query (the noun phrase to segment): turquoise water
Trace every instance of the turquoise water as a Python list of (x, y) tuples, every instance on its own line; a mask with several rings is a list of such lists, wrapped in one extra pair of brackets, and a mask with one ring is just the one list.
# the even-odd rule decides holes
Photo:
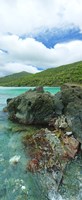
[[(30, 90), (28, 89), (33, 89), (36, 87), (11, 87), (13, 88), (9, 87), (0, 87), (0, 94), (10, 94), (14, 96), (14, 95), (18, 95), (24, 92)], [(54, 94), (60, 91), (60, 87), (44, 87), (44, 91), (47, 91), (53, 94)]]
[[(5, 88), (1, 87), (0, 90), (0, 200), (53, 200), (81, 200), (82, 198), (82, 161), (81, 156), (72, 162), (68, 167), (64, 177), (62, 187), (60, 187), (59, 192), (55, 192), (54, 180), (49, 175), (46, 171), (40, 173), (35, 173), (33, 174), (29, 172), (26, 173), (26, 168), (29, 157), (26, 153), (23, 145), (21, 141), (24, 134), (24, 132), (15, 131), (18, 126), (18, 125), (11, 122), (8, 119), (7, 113), (3, 113), (2, 109), (5, 107), (7, 98), (11, 98), (16, 96), (24, 92), (30, 88)], [(9, 161), (13, 156), (20, 156), (20, 159), (17, 165), (11, 165)], [(45, 90), (49, 91), (54, 94), (60, 90), (60, 88), (50, 88), (46, 87)]]

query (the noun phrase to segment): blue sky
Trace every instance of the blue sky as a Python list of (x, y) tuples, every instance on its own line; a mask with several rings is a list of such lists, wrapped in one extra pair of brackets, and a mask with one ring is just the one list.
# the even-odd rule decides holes
[(0, 76), (4, 76), (10, 74), (22, 71), (28, 71), (26, 72), (36, 73), (42, 70), (49, 68), (56, 67), (66, 64), (76, 62), (82, 60), (82, 4), (82, 0), (74, 0), (70, 1), (66, 0), (26, 0), (0, 0)]
[[(64, 30), (62, 28), (60, 29), (56, 29), (54, 28), (50, 30), (46, 29), (48, 30), (44, 30), (44, 32), (39, 32), (38, 34), (34, 35), (31, 34), (31, 37), (35, 39), (40, 42), (41, 42), (48, 48), (53, 48), (55, 44), (56, 45), (58, 43), (63, 43), (75, 40), (82, 40), (82, 33), (81, 33), (79, 28), (75, 27), (71, 28)], [(24, 39), (28, 37), (30, 37), (30, 35), (21, 35), (20, 38)]]
[(75, 40), (82, 40), (82, 33), (81, 33), (79, 28), (73, 27), (75, 28), (70, 28), (67, 30), (61, 30), (63, 29), (56, 30), (54, 29), (45, 31), (44, 33), (40, 33), (34, 37), (36, 40), (41, 42), (48, 48), (53, 48), (55, 44), (56, 45), (58, 43), (63, 43)]

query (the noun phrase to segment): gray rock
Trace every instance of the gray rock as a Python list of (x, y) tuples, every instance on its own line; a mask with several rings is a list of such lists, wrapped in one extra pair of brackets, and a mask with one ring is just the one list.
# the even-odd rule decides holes
[(64, 114), (67, 118), (67, 121), (70, 128), (71, 126), (72, 131), (79, 140), (81, 143), (82, 141), (82, 87), (74, 86), (73, 87), (68, 85), (65, 85), (62, 89), (62, 101), (64, 105), (64, 111), (63, 109)]
[[(64, 130), (68, 126), (75, 135), (80, 140), (82, 141), (82, 87), (67, 85), (66, 85), (62, 87), (61, 92), (60, 92), (55, 95), (51, 95), (50, 93), (46, 93), (44, 92), (42, 87), (40, 88), (35, 88), (34, 91), (31, 90), (13, 99), (11, 99), (7, 100), (8, 106), (7, 104), (7, 109), (9, 114), (9, 118), (12, 120), (18, 121), (19, 123), (28, 124), (49, 124), (50, 120), (52, 120), (54, 119), (60, 117), (58, 118), (62, 119), (63, 114), (65, 116), (66, 120), (64, 118), (63, 121), (58, 119), (58, 128), (64, 128)], [(54, 120), (53, 124), (56, 121)]]
[(62, 115), (64, 107), (62, 100), (62, 97), (61, 92), (59, 92), (55, 95), (54, 96), (55, 112), (56, 114), (57, 115), (59, 116)]
[(9, 117), (10, 119), (18, 121), (19, 123), (28, 124), (48, 124), (48, 123), (52, 117), (54, 113), (54, 101), (53, 97), (50, 93), (46, 93), (42, 92), (42, 88), (40, 93), (39, 90), (29, 91), (15, 98), (10, 101), (9, 102), (7, 107), (8, 109)]
[(7, 101), (7, 105), (12, 99), (12, 98), (8, 98)]
[(60, 118), (59, 116), (55, 123), (55, 126), (56, 128), (65, 129), (68, 127), (68, 124), (67, 124), (65, 116), (62, 115)]

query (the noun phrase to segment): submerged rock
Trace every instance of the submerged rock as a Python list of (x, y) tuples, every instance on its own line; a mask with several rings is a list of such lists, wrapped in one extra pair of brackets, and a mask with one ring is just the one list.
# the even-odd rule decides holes
[(8, 112), (7, 107), (4, 107), (3, 110), (3, 112)]
[(35, 158), (30, 161), (29, 162), (28, 167), (29, 171), (34, 172), (38, 170), (39, 164), (38, 160)]
[(3, 199), (7, 198), (5, 197), (7, 192), (6, 187), (2, 186), (4, 187), (0, 189), (0, 198), (2, 199), (5, 198)]
[(30, 159), (27, 164), (26, 169), (27, 172), (28, 170), (33, 173), (37, 172), (46, 171), (47, 174), (48, 172), (48, 176), (52, 178), (50, 179), (53, 180), (55, 186), (55, 190), (57, 191), (62, 181), (65, 170), (68, 163), (71, 159), (74, 159), (77, 154), (79, 147), (79, 142), (72, 136), (66, 136), (62, 131), (60, 137), (58, 137), (58, 131), (57, 134), (55, 129), (55, 132), (51, 131), (46, 128), (47, 129), (42, 129), (38, 131), (36, 135), (30, 136), (28, 139), (26, 136), (26, 144), (24, 139), (24, 142), (25, 148), (28, 149), (28, 154), (29, 152)]
[(30, 155), (32, 159), (29, 161), (28, 165), (28, 169), (32, 172), (34, 172), (38, 170), (39, 169), (45, 168), (49, 170), (50, 172), (50, 168), (52, 169), (56, 169), (56, 171), (58, 170), (62, 172), (64, 169), (65, 165), (68, 161), (70, 158), (74, 158), (78, 151), (79, 146), (79, 142), (72, 136), (66, 136), (62, 133), (59, 139), (57, 134), (56, 136), (56, 133), (52, 132), (47, 129), (42, 129), (34, 136), (32, 136), (28, 139), (26, 141), (25, 147), (28, 146), (29, 148), (29, 155)]
[(13, 165), (17, 164), (19, 162), (20, 158), (21, 157), (16, 155), (12, 157), (9, 161), (10, 164)]

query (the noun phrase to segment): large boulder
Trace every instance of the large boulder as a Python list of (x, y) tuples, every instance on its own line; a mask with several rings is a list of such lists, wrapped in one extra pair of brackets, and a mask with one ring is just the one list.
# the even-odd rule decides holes
[(78, 140), (82, 143), (82, 87), (80, 86), (73, 85), (69, 84), (66, 84), (62, 86), (61, 91), (54, 96), (55, 112), (57, 119), (51, 120), (50, 125), (54, 127), (62, 128), (65, 129), (66, 124), (73, 133)]
[(8, 109), (9, 117), (11, 120), (15, 120), (19, 122), (19, 123), (28, 124), (48, 124), (48, 123), (54, 114), (54, 101), (53, 97), (50, 93), (46, 93), (42, 90), (37, 89), (35, 90), (34, 88), (34, 91), (30, 90), (27, 92), (9, 101), (6, 102), (8, 102), (7, 109)]
[(42, 124), (40, 125), (48, 124), (50, 121), (51, 120), (53, 121), (59, 117), (60, 117), (60, 120), (62, 115), (66, 116), (65, 117), (65, 121), (71, 129), (72, 131), (78, 139), (79, 140), (82, 142), (82, 87), (70, 85), (64, 85), (59, 93), (52, 95), (50, 93), (46, 93), (44, 92), (42, 87), (34, 89), (34, 91), (31, 90), (15, 98), (7, 100), (7, 109), (9, 114), (9, 118), (12, 120), (15, 120), (19, 122), (19, 123), (28, 124)]
[(82, 141), (82, 87), (78, 86), (70, 85), (64, 85), (61, 91), (62, 98), (62, 102), (64, 106), (63, 113), (66, 117), (67, 115), (67, 119), (68, 123), (76, 137), (78, 137), (78, 141), (79, 139), (81, 143)]
[(59, 116), (63, 114), (64, 105), (62, 101), (62, 94), (63, 93), (59, 92), (58, 93), (54, 95), (54, 100), (55, 112), (56, 116)]

